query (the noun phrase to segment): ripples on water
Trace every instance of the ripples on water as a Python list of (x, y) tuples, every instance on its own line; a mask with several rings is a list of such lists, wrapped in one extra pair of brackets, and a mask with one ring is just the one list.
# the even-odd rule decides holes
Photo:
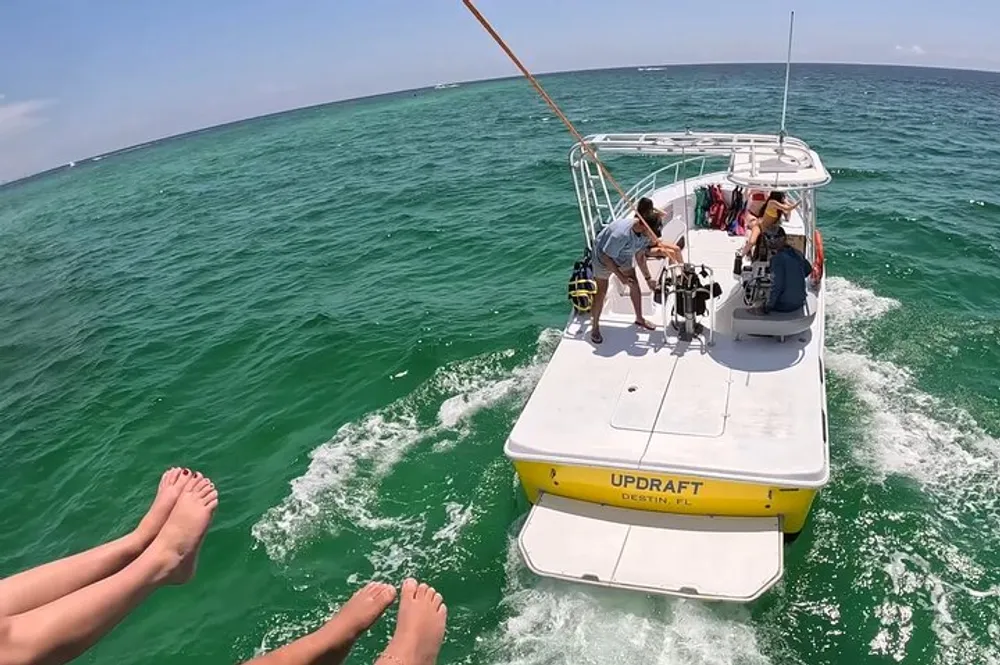
[[(232, 662), (314, 628), (363, 579), (427, 576), (447, 595), (451, 617), (445, 660), (460, 663), (723, 663), (996, 662), (998, 636), (997, 441), (997, 243), (1000, 209), (995, 188), (1000, 80), (994, 75), (915, 70), (804, 66), (794, 70), (789, 129), (818, 147), (836, 179), (819, 200), (829, 265), (829, 349), (833, 482), (817, 502), (809, 529), (787, 553), (786, 578), (773, 593), (749, 607), (725, 607), (607, 592), (536, 579), (524, 569), (513, 543), (526, 507), (501, 451), (504, 437), (547, 360), (566, 315), (564, 281), (581, 242), (566, 158), (568, 138), (521, 81), (496, 82), (337, 105), (243, 124), (133, 152), (0, 192), (0, 360), (3, 402), (0, 457), (9, 478), (0, 494), (0, 571), (16, 569), (119, 532), (142, 511), (160, 467), (179, 461), (206, 469), (223, 489), (223, 503), (195, 585), (155, 599), (91, 654), (93, 662)], [(774, 131), (782, 79), (779, 67), (669, 68), (665, 71), (600, 72), (550, 77), (545, 86), (585, 131), (679, 129)], [(643, 175), (649, 164), (614, 160), (612, 170), (625, 182)], [(357, 648), (371, 657), (391, 627), (387, 622)]]

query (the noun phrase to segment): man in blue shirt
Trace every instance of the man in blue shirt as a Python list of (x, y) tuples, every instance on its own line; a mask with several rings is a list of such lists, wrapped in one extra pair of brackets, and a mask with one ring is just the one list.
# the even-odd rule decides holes
[(812, 273), (812, 266), (804, 256), (796, 249), (787, 245), (785, 231), (779, 226), (768, 230), (765, 234), (765, 239), (774, 254), (770, 263), (771, 278), (772, 282), (768, 299), (762, 308), (763, 313), (774, 312), (791, 312), (801, 309), (806, 301), (806, 278)]
[(662, 226), (661, 215), (649, 198), (643, 197), (638, 202), (635, 217), (616, 220), (605, 226), (595, 237), (592, 260), (597, 289), (592, 307), (592, 321), (591, 340), (597, 345), (603, 341), (599, 325), (600, 317), (611, 274), (616, 275), (621, 282), (629, 287), (630, 295), (636, 318), (634, 324), (648, 330), (655, 330), (655, 326), (644, 319), (641, 304), (641, 293), (635, 270), (632, 266), (633, 258), (651, 289), (656, 286), (646, 264), (646, 256), (665, 256), (677, 262), (683, 261), (680, 249), (677, 245), (660, 240), (658, 234)]

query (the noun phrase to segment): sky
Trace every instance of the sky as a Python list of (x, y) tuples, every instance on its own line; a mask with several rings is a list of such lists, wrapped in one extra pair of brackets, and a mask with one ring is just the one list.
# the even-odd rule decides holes
[[(516, 70), (458, 0), (33, 0), (0, 0), (0, 181), (14, 179), (71, 161), (184, 131), (291, 108), (383, 92), (517, 74)], [(724, 62), (782, 62), (785, 57), (788, 11), (796, 10), (794, 61), (898, 64), (1000, 70), (1000, 0), (714, 0), (710, 3), (683, 0), (476, 0), (478, 7), (531, 70), (538, 72), (639, 65)]]

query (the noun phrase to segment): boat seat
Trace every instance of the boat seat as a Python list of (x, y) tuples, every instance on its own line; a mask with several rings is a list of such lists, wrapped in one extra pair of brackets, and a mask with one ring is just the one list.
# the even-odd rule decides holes
[(777, 337), (783, 342), (786, 337), (802, 333), (810, 328), (816, 316), (818, 303), (816, 296), (811, 292), (807, 292), (806, 304), (799, 310), (785, 313), (781, 312), (772, 312), (765, 314), (755, 312), (752, 308), (744, 307), (737, 307), (733, 312), (732, 330), (738, 341), (743, 334), (752, 335)]

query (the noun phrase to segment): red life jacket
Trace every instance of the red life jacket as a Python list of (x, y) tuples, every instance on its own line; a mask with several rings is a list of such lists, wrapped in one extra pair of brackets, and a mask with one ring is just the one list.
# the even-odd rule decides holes
[(709, 185), (710, 204), (707, 215), (711, 228), (716, 229), (726, 229), (727, 209), (721, 187), (718, 185)]

